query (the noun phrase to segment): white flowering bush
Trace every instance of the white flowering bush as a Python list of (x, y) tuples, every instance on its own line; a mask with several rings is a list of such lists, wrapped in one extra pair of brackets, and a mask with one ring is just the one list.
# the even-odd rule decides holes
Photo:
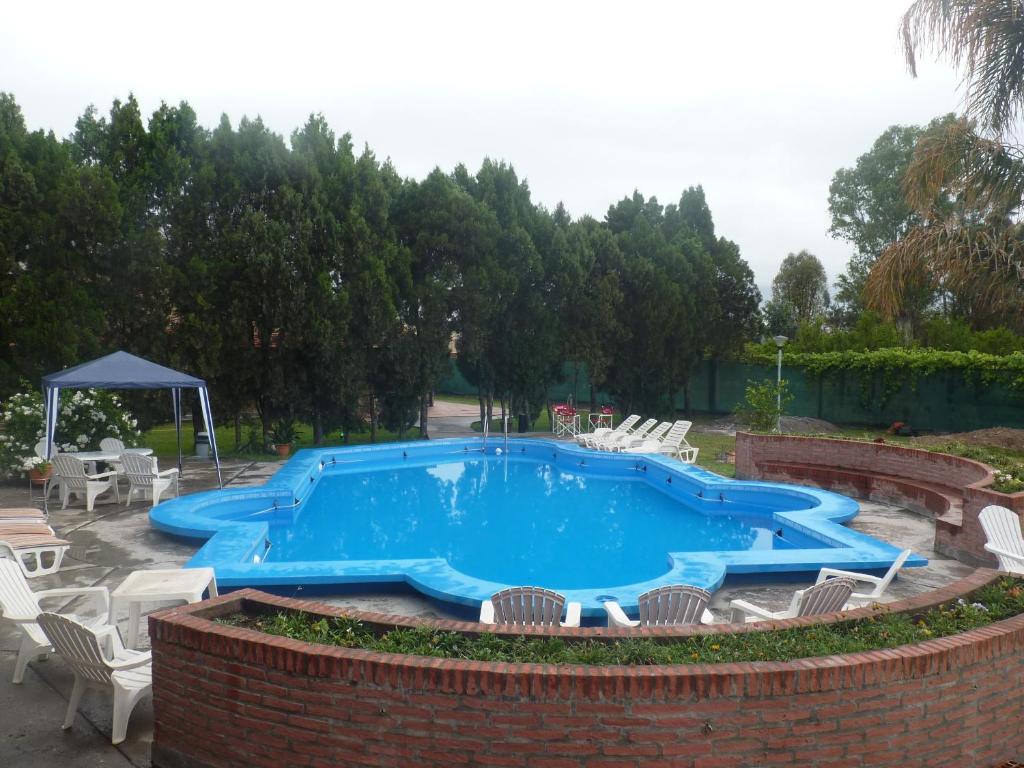
[[(73, 452), (99, 449), (99, 440), (107, 437), (119, 438), (127, 445), (135, 445), (140, 434), (136, 421), (124, 407), (117, 396), (107, 390), (62, 391), (55, 441), (59, 451)], [(36, 390), (28, 389), (6, 401), (0, 410), (0, 474), (8, 477), (21, 474), (36, 464), (35, 445), (45, 437), (45, 420), (42, 393)]]

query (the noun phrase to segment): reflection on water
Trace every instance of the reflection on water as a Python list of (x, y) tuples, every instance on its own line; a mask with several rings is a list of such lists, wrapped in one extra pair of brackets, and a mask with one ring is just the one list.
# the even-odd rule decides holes
[(418, 467), (401, 466), (357, 474), (326, 475), (293, 524), (272, 529), (270, 561), (396, 559), (439, 557), (470, 576), (512, 584), (532, 584), (569, 589), (633, 583), (658, 576), (667, 570), (667, 552), (771, 549), (781, 544), (767, 520), (741, 508), (733, 515), (705, 515), (688, 508), (644, 483), (581, 476), (529, 461), (477, 457)]

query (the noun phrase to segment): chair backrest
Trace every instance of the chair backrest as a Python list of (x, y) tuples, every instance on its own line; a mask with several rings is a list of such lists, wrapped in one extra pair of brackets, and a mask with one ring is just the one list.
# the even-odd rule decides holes
[(648, 434), (657, 424), (657, 420), (652, 418), (645, 421), (631, 433), (631, 437), (636, 438), (645, 438)]
[(45, 612), (38, 615), (37, 621), (55, 650), (72, 669), (76, 675), (97, 683), (110, 684), (112, 670), (106, 662), (96, 633), (76, 621), (54, 613)]
[[(46, 441), (44, 439), (38, 441), (34, 447), (34, 452), (37, 457), (41, 459), (46, 459)], [(51, 451), (51, 456), (57, 453), (56, 445), (54, 444)]]
[(40, 607), (38, 601), (28, 584), (20, 565), (14, 560), (0, 557), (0, 615), (7, 619), (14, 620), (34, 620), (40, 612)]
[(152, 457), (131, 453), (123, 453), (119, 459), (125, 474), (133, 486), (151, 486), (157, 471), (157, 460)]
[(613, 431), (617, 433), (629, 432), (636, 423), (640, 421), (641, 416), (634, 414), (628, 417), (619, 424)]
[(78, 458), (68, 454), (63, 453), (55, 456), (52, 459), (56, 472), (67, 485), (70, 488), (85, 488), (87, 481), (84, 463)]
[(109, 452), (115, 452), (119, 454), (123, 452), (125, 448), (124, 442), (117, 438), (107, 437), (101, 440), (99, 444), (101, 450)]
[(699, 623), (712, 594), (705, 590), (687, 585), (670, 585), (651, 590), (638, 597), (640, 626), (648, 626), (681, 625)]
[[(997, 505), (990, 505), (980, 511), (979, 520), (985, 534), (988, 543), (999, 548), (1019, 555), (1024, 559), (1024, 535), (1022, 535), (1020, 517), (1010, 509)], [(1011, 560), (1004, 562), (1004, 558), (998, 555), (1001, 570), (1018, 570), (1020, 565)]]
[(904, 549), (898, 556), (888, 571), (882, 578), (881, 582), (877, 585), (874, 591), (880, 595), (888, 586), (902, 567), (904, 563), (913, 551), (909, 549)]
[(688, 432), (692, 424), (690, 421), (681, 420), (674, 422), (661, 442), (664, 448), (678, 448), (683, 443)]
[(557, 626), (561, 618), (565, 602), (564, 596), (550, 590), (534, 587), (513, 587), (493, 594), (490, 601), (494, 607), (494, 619), (496, 624), (512, 624), (530, 626)]
[(670, 429), (673, 424), (670, 422), (661, 422), (646, 435), (645, 439), (650, 440), (655, 440), (660, 441)]
[(851, 577), (837, 577), (808, 588), (804, 590), (795, 615), (798, 617), (818, 615), (842, 610), (853, 591), (856, 583)]

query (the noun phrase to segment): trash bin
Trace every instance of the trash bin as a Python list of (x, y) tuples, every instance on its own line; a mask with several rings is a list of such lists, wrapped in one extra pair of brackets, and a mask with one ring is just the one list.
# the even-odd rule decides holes
[(209, 459), (210, 455), (210, 443), (209, 434), (206, 432), (197, 432), (195, 438), (195, 446), (196, 456), (201, 459)]
[(529, 431), (529, 417), (525, 414), (519, 414), (518, 421), (518, 433), (525, 433)]

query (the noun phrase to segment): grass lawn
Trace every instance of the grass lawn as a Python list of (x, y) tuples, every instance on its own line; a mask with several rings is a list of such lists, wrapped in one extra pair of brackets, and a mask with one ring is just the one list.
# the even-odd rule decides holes
[[(157, 426), (144, 433), (140, 439), (140, 445), (153, 448), (155, 455), (161, 458), (177, 458), (177, 447), (174, 423), (170, 423)], [(216, 428), (216, 437), (220, 454), (224, 457), (234, 457), (258, 459), (276, 458), (276, 454), (247, 450), (235, 451), (234, 425), (221, 425)], [(314, 447), (312, 440), (313, 429), (307, 424), (298, 424), (299, 438), (296, 442), (295, 449)], [(182, 430), (182, 449), (184, 455), (194, 455), (194, 444), (191, 424), (184, 424)], [(345, 444), (338, 430), (325, 435), (324, 440), (319, 447)], [(370, 431), (359, 433), (350, 433), (349, 445), (370, 443)], [(398, 439), (397, 435), (381, 428), (377, 434), (377, 442), (390, 442)], [(405, 439), (416, 439), (419, 431), (415, 428), (406, 432)], [(243, 427), (242, 436), (244, 442), (248, 433), (247, 428)]]

